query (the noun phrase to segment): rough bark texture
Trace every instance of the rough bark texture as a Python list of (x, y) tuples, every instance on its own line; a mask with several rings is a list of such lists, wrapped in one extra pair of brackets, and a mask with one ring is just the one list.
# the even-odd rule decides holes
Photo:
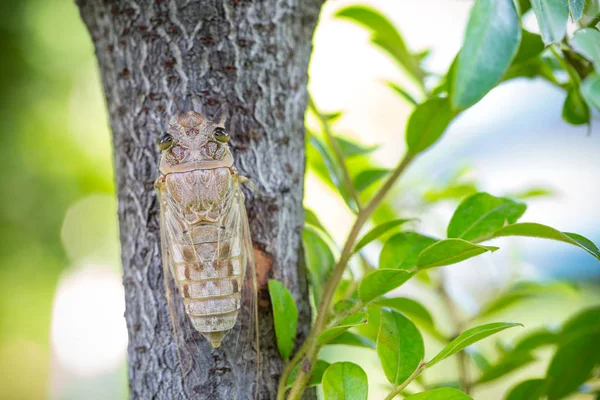
[[(129, 334), (129, 374), (131, 399), (214, 399), (253, 398), (256, 353), (250, 345), (234, 352), (236, 334), (230, 334), (219, 350), (212, 350), (203, 338), (197, 338), (204, 355), (184, 378), (178, 364), (163, 283), (158, 228), (158, 206), (152, 183), (157, 175), (158, 152), (154, 142), (173, 115), (191, 108), (193, 98), (199, 98), (201, 112), (209, 117), (226, 101), (230, 107), (229, 128), (236, 164), (241, 173), (251, 178), (263, 193), (262, 198), (248, 192), (247, 205), (257, 261), (257, 270), (263, 285), (268, 277), (281, 280), (292, 292), (299, 307), (299, 336), (305, 335), (309, 325), (310, 313), (301, 249), (304, 143), (303, 119), (306, 102), (307, 67), (311, 50), (312, 37), (322, 0), (132, 0), (79, 0), (79, 7), (95, 46), (112, 126), (119, 209), (120, 235), (126, 294), (126, 317)], [(282, 364), (277, 349), (267, 293), (264, 286), (259, 295), (261, 330), (261, 378), (258, 388), (260, 399), (274, 399)], [(239, 321), (235, 329), (246, 329)]]

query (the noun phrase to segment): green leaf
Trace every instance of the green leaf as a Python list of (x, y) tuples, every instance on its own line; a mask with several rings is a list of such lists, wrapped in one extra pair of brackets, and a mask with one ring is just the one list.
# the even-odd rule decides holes
[(569, 15), (569, 10), (566, 1), (562, 0), (531, 0), (532, 7), (536, 16), (542, 37), (544, 41), (547, 45), (552, 43), (559, 42), (564, 38)]
[(593, 62), (597, 72), (600, 72), (600, 32), (593, 28), (587, 28), (576, 31), (570, 42), (573, 48), (579, 53), (588, 59)]
[[(349, 299), (343, 296), (342, 298), (334, 303), (334, 312), (340, 314), (345, 313), (351, 310), (357, 303), (356, 299)], [(350, 279), (344, 279), (340, 282), (341, 290), (344, 294), (348, 290), (348, 286), (354, 284), (354, 281)]]
[(528, 0), (518, 0), (514, 3), (519, 7), (517, 7), (520, 15), (524, 15), (527, 11), (531, 10), (531, 2)]
[(419, 61), (422, 61), (426, 59), (430, 56), (431, 52), (431, 49), (424, 49), (426, 50), (422, 50), (412, 54), (416, 57)]
[(338, 362), (331, 365), (323, 374), (322, 383), (323, 391), (325, 400), (366, 400), (368, 395), (368, 384), (367, 375), (360, 366), (350, 362)]
[(565, 324), (560, 335), (561, 336), (560, 341), (570, 340), (573, 337), (585, 334), (592, 334), (600, 336), (600, 307), (596, 306), (584, 310), (568, 320)]
[(334, 302), (333, 311), (334, 313), (339, 315), (347, 313), (358, 304), (358, 288), (357, 283), (354, 278), (348, 274), (348, 276), (344, 277), (336, 289), (333, 301)]
[(443, 200), (452, 199), (461, 199), (465, 197), (473, 194), (478, 191), (475, 183), (471, 182), (466, 182), (464, 183), (454, 183), (440, 189), (433, 189), (429, 190), (424, 193), (424, 198), (429, 202), (438, 202)]
[(371, 303), (367, 305), (368, 324), (357, 326), (356, 330), (358, 334), (364, 337), (373, 342), (376, 342), (377, 337), (380, 325), (380, 317), (381, 307)]
[(517, 0), (516, 3), (518, 6), (518, 10), (520, 14), (520, 15), (524, 15), (525, 13), (531, 9), (531, 4), (530, 0)]
[(532, 187), (510, 194), (509, 198), (510, 197), (517, 199), (524, 199), (544, 197), (548, 197), (555, 196), (556, 192), (552, 189), (541, 187)]
[(544, 57), (537, 57), (512, 65), (504, 76), (502, 81), (507, 81), (513, 79), (523, 77), (531, 79), (539, 77), (558, 86), (562, 85), (556, 78), (552, 69), (546, 62)]
[(516, 236), (533, 237), (549, 239), (560, 241), (574, 245), (583, 249), (598, 259), (600, 259), (600, 251), (595, 244), (588, 239), (580, 235), (565, 232), (561, 232), (551, 227), (535, 223), (517, 223), (519, 224), (509, 225), (500, 229), (493, 234), (493, 238), (508, 236)]
[(460, 387), (461, 383), (459, 381), (455, 380), (444, 380), (442, 381), (438, 381), (431, 383), (427, 383), (427, 387), (429, 390), (441, 388), (449, 388), (460, 389)]
[(508, 355), (495, 364), (486, 369), (478, 379), (477, 384), (481, 384), (493, 381), (503, 377), (515, 371), (520, 368), (525, 366), (536, 360), (530, 353), (510, 353)]
[(542, 39), (540, 35), (530, 32), (526, 30), (522, 30), (522, 36), (518, 51), (513, 61), (513, 64), (517, 64), (526, 61), (539, 55), (543, 51), (545, 47)]
[(424, 74), (419, 67), (417, 59), (410, 54), (401, 35), (392, 23), (383, 15), (371, 7), (356, 5), (343, 8), (336, 13), (336, 17), (348, 19), (365, 27), (371, 32), (371, 42), (380, 48), (394, 59), (400, 67), (404, 70), (417, 82), (422, 86)]
[(348, 188), (344, 178), (342, 166), (338, 164), (335, 157), (331, 153), (331, 152), (324, 142), (313, 134), (310, 134), (308, 139), (310, 144), (318, 153), (329, 174), (329, 178), (344, 200), (351, 210), (356, 211), (356, 205), (350, 194), (350, 188)]
[(343, 114), (343, 112), (341, 111), (337, 111), (335, 112), (325, 113), (321, 112), (321, 116), (326, 119), (329, 123), (333, 123), (338, 120), (340, 119)]
[(365, 146), (359, 143), (347, 138), (338, 135), (335, 138), (340, 148), (341, 153), (347, 158), (359, 155), (363, 155), (368, 154), (374, 151), (379, 147), (378, 145), (370, 146)]
[(468, 354), (475, 364), (480, 371), (483, 371), (487, 369), (491, 366), (491, 364), (487, 358), (480, 352), (473, 348), (468, 348), (464, 350)]
[(520, 282), (512, 287), (508, 290), (482, 307), (481, 311), (479, 312), (478, 317), (486, 317), (516, 304), (521, 304), (522, 301), (535, 297), (553, 295), (573, 295), (578, 292), (572, 285), (564, 282), (541, 283), (539, 282)]
[(583, 97), (589, 105), (594, 107), (596, 110), (600, 111), (600, 75), (596, 73), (592, 73), (583, 81), (581, 86), (580, 91)]
[(521, 38), (521, 29), (518, 13), (512, 0), (476, 0), (472, 8), (466, 30), (463, 46), (460, 52), (453, 80), (451, 96), (451, 102), (453, 110), (463, 110), (476, 103), (498, 84), (510, 65), (513, 58), (517, 52)]
[(362, 171), (353, 178), (353, 184), (355, 188), (359, 193), (366, 189), (371, 185), (378, 181), (389, 174), (392, 170), (386, 169), (376, 168), (378, 169), (369, 169)]
[(402, 270), (390, 269), (378, 269), (366, 275), (363, 279), (359, 287), (359, 296), (362, 301), (366, 303), (400, 286), (412, 277), (414, 273)]
[[(317, 360), (317, 361), (311, 370), (308, 386), (311, 387), (316, 385), (321, 384), (323, 375), (325, 371), (331, 364), (323, 360)], [(295, 365), (290, 374), (287, 382), (286, 387), (291, 387), (296, 379), (301, 364), (299, 363)]]
[(322, 233), (330, 237), (329, 233), (323, 225), (317, 215), (311, 210), (307, 208), (304, 208), (305, 224), (311, 225), (316, 228)]
[(276, 337), (279, 351), (283, 359), (288, 360), (294, 347), (294, 341), (296, 334), (298, 319), (298, 311), (294, 300), (291, 294), (283, 284), (276, 280), (269, 280), (268, 285), (273, 311)]
[(406, 269), (412, 268), (416, 265), (417, 259), (423, 250), (436, 242), (436, 239), (413, 232), (402, 232), (393, 236), (386, 241), (380, 254), (379, 264), (379, 268)]
[(375, 227), (365, 234), (358, 242), (353, 249), (353, 253), (357, 252), (365, 246), (378, 238), (382, 235), (399, 226), (405, 223), (410, 221), (414, 221), (414, 219), (399, 219), (395, 220), (389, 221)]
[(585, 0), (568, 0), (569, 8), (572, 18), (574, 22), (578, 21), (583, 15), (584, 10), (585, 6)]
[(360, 312), (349, 316), (344, 319), (337, 325), (331, 328), (327, 329), (320, 333), (317, 339), (319, 344), (326, 344), (340, 335), (349, 329), (353, 327), (367, 322), (367, 314), (363, 312)]
[(527, 380), (520, 383), (511, 390), (505, 400), (539, 400), (545, 395), (547, 387), (546, 381), (543, 379), (533, 379), (531, 380)]
[(391, 298), (381, 297), (373, 302), (374, 305), (386, 307), (404, 314), (407, 316), (422, 329), (427, 332), (440, 342), (445, 343), (447, 342), (447, 338), (436, 329), (434, 320), (428, 310), (418, 302), (412, 299), (401, 297)]
[(468, 346), (485, 338), (508, 328), (523, 325), (516, 323), (509, 323), (500, 322), (496, 323), (492, 323), (479, 326), (469, 329), (461, 334), (437, 354), (430, 362), (425, 365), (429, 368), (441, 361), (462, 350)]
[(588, 21), (586, 21), (589, 25), (593, 25), (596, 27), (598, 26), (598, 22), (594, 24), (593, 23), (592, 19), (597, 17), (600, 12), (600, 1), (598, 0), (589, 0), (591, 1), (586, 1), (586, 4), (584, 8), (584, 16), (588, 17)]
[(494, 251), (499, 248), (491, 246), (482, 246), (460, 239), (445, 239), (434, 244), (425, 249), (418, 257), (416, 265), (418, 269), (424, 269), (449, 265), (457, 263), (484, 253), (488, 251)]
[(513, 224), (522, 216), (526, 209), (526, 204), (506, 198), (496, 197), (484, 192), (480, 192), (473, 195), (462, 201), (453, 215), (448, 227), (447, 232), (449, 238), (460, 238), (466, 240), (476, 241), (489, 236), (502, 227), (507, 224)]
[(405, 381), (418, 367), (424, 356), (424, 344), (420, 333), (413, 323), (400, 313), (383, 309), (381, 312), (381, 322), (379, 332), (377, 338), (377, 352), (385, 374), (389, 382), (394, 385), (398, 385)]
[(375, 343), (369, 339), (361, 335), (346, 331), (331, 340), (328, 344), (332, 345), (335, 344), (375, 349)]
[(424, 151), (436, 142), (442, 135), (456, 114), (451, 109), (447, 98), (432, 98), (417, 106), (413, 111), (408, 120), (406, 131), (406, 141), (409, 151), (415, 155)]
[(405, 398), (405, 400), (471, 400), (473, 399), (463, 392), (457, 389), (445, 387), (443, 388), (434, 389), (419, 393), (411, 395)]
[(386, 82), (387, 86), (390, 88), (398, 95), (411, 105), (416, 106), (420, 103), (418, 101), (408, 92), (400, 86), (398, 84), (391, 82)]
[(559, 337), (559, 335), (546, 329), (540, 329), (532, 332), (528, 334), (519, 340), (514, 347), (513, 352), (518, 353), (531, 352), (541, 347), (557, 344)]
[(500, 354), (503, 357), (507, 355), (511, 350), (510, 346), (505, 342), (499, 339), (497, 339), (494, 344), (496, 349)]
[(315, 230), (306, 227), (303, 232), (303, 240), (306, 263), (310, 276), (311, 285), (314, 295), (315, 304), (319, 304), (320, 299), (324, 290), (324, 286), (334, 266), (335, 262), (333, 254), (330, 247), (322, 236)]
[(443, 94), (451, 93), (452, 84), (452, 80), (456, 67), (458, 56), (457, 54), (450, 65), (444, 77), (439, 81), (435, 87), (430, 90), (430, 96), (435, 96), (444, 97)]
[(434, 322), (433, 318), (427, 309), (420, 303), (412, 299), (404, 297), (389, 298), (383, 297), (374, 302), (375, 305), (380, 305), (404, 313), (412, 319), (428, 325), (433, 326)]
[(548, 400), (558, 400), (575, 391), (590, 377), (593, 370), (600, 362), (600, 346), (597, 345), (600, 340), (600, 333), (585, 334), (575, 337), (565, 344), (558, 348), (549, 366), (546, 378), (549, 384), (548, 391)]
[(454, 91), (455, 75), (456, 75), (457, 67), (461, 52), (461, 50), (459, 50), (449, 67), (446, 73), (445, 79), (446, 83), (446, 92), (450, 97)]
[(325, 230), (324, 229), (319, 219), (315, 213), (311, 210), (307, 208), (304, 209), (305, 217), (305, 222), (309, 224), (313, 225), (323, 230)]

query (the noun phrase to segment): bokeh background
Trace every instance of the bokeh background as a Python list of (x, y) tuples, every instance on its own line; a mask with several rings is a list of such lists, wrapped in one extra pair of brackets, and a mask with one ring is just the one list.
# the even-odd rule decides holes
[[(0, 16), (0, 124), (3, 139), (0, 148), (2, 195), (0, 199), (0, 399), (124, 399), (127, 395), (125, 355), (126, 343), (110, 134), (92, 44), (73, 2), (66, 0), (3, 1)], [(569, 126), (560, 119), (564, 94), (540, 80), (517, 79), (494, 90), (485, 99), (459, 117), (439, 143), (413, 166), (395, 194), (394, 203), (400, 209), (425, 202), (451, 182), (478, 187), (496, 195), (517, 194), (541, 188), (549, 194), (531, 199), (524, 220), (544, 223), (559, 229), (579, 233), (600, 243), (600, 218), (600, 119), (595, 114), (591, 128)], [(332, 13), (351, 2), (331, 0), (325, 5), (314, 41), (315, 47), (310, 69), (310, 90), (323, 111), (344, 111), (334, 130), (367, 144), (380, 144), (373, 157), (383, 166), (392, 167), (404, 150), (403, 130), (411, 108), (382, 83), (388, 79), (410, 87), (410, 83), (387, 57), (370, 45), (367, 31), (348, 22), (335, 19)], [(564, 279), (575, 283), (580, 289), (570, 295), (534, 299), (503, 314), (500, 319), (524, 322), (527, 329), (556, 325), (585, 306), (600, 303), (598, 262), (581, 250), (558, 243), (522, 239), (504, 241), (502, 251), (445, 269), (451, 295), (467, 314), (476, 312), (481, 303), (506, 287), (516, 277), (541, 280)], [(374, 6), (394, 21), (412, 50), (432, 49), (428, 64), (430, 70), (443, 74), (460, 46), (471, 2), (455, 0), (385, 1), (361, 1)], [(317, 213), (338, 242), (343, 240), (352, 217), (338, 197), (309, 171), (305, 203)], [(324, 355), (331, 359), (361, 360), (369, 375), (372, 399), (387, 391), (374, 354), (334, 349)], [(420, 230), (433, 235), (441, 235), (456, 203), (453, 199), (435, 203), (421, 219)], [(404, 294), (423, 301), (442, 322), (448, 319), (436, 300), (411, 285), (402, 288)], [(476, 390), (475, 398), (498, 399), (516, 378), (512, 376)], [(542, 375), (547, 360), (542, 353), (539, 361), (518, 372), (519, 377)], [(451, 376), (455, 367), (449, 360), (444, 368), (436, 368), (440, 380)], [(493, 358), (495, 342), (491, 341), (481, 348)], [(525, 26), (534, 32), (537, 28), (533, 15), (529, 15)], [(525, 331), (503, 335), (506, 342)], [(436, 349), (434, 344), (426, 352), (430, 356)]]

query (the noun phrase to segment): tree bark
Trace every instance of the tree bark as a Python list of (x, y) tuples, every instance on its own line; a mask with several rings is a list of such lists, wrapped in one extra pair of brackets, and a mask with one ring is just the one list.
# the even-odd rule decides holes
[[(109, 113), (113, 137), (115, 170), (119, 205), (118, 209), (126, 304), (125, 316), (129, 335), (128, 353), (130, 397), (134, 399), (212, 399), (253, 398), (257, 364), (255, 351), (249, 346), (240, 350), (250, 370), (240, 369), (235, 360), (241, 358), (232, 351), (235, 344), (226, 338), (220, 349), (212, 350), (203, 338), (197, 338), (205, 356), (195, 362), (194, 369), (183, 377), (178, 364), (163, 282), (159, 241), (158, 206), (152, 182), (157, 176), (158, 151), (154, 143), (173, 115), (192, 108), (192, 99), (200, 99), (201, 112), (209, 118), (225, 101), (231, 106), (228, 124), (236, 165), (242, 174), (250, 177), (262, 192), (262, 197), (247, 192), (247, 205), (254, 246), (259, 285), (261, 368), (258, 399), (274, 399), (283, 363), (277, 350), (268, 294), (264, 286), (268, 278), (279, 279), (292, 293), (299, 308), (299, 337), (306, 335), (311, 320), (301, 243), (304, 160), (304, 115), (306, 103), (307, 67), (311, 51), (312, 37), (322, 0), (292, 0), (280, 1), (258, 0), (78, 0), (80, 12), (94, 42)], [(247, 329), (239, 320), (234, 329)]]

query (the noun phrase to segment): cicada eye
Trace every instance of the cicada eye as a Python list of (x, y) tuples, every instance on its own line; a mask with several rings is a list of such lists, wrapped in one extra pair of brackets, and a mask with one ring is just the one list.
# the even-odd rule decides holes
[(229, 141), (230, 137), (229, 135), (224, 128), (220, 127), (216, 127), (213, 132), (214, 138), (220, 142), (221, 142), (225, 143)]
[(173, 138), (170, 134), (166, 133), (160, 137), (157, 141), (157, 144), (160, 150), (163, 151), (171, 147), (173, 143)]

